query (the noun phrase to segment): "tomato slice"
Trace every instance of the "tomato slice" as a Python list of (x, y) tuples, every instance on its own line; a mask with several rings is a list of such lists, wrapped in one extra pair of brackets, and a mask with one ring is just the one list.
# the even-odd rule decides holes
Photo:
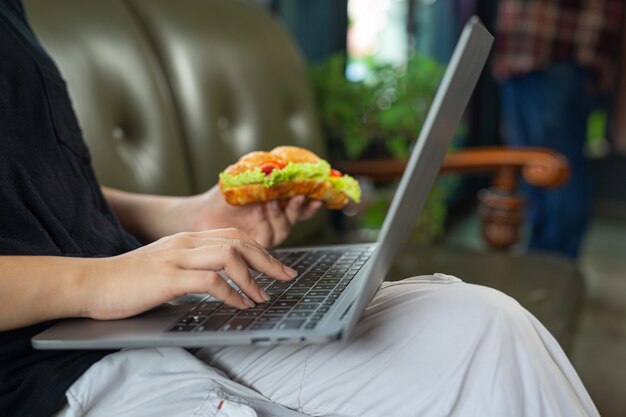
[(280, 161), (268, 161), (263, 163), (258, 166), (264, 174), (265, 176), (270, 175), (273, 170), (277, 169), (281, 169), (285, 167), (286, 165), (284, 162)]
[(344, 174), (335, 169), (331, 169), (330, 174), (331, 177), (342, 177), (343, 175)]

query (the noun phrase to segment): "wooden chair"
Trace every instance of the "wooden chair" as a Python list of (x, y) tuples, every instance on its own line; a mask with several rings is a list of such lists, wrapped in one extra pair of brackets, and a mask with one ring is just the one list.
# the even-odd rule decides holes
[[(482, 224), (482, 234), (492, 251), (480, 251), (437, 244), (429, 246), (407, 246), (396, 262), (387, 280), (397, 280), (408, 276), (441, 272), (458, 276), (467, 282), (495, 288), (513, 297), (538, 318), (555, 337), (566, 352), (570, 349), (576, 330), (584, 293), (584, 279), (575, 263), (568, 259), (555, 255), (534, 253), (524, 254), (512, 254), (507, 250), (519, 240), (525, 202), (518, 192), (518, 183), (520, 178), (535, 186), (549, 188), (563, 184), (569, 176), (569, 167), (566, 159), (556, 152), (539, 148), (510, 149), (499, 147), (468, 149), (447, 155), (441, 168), (441, 174), (458, 173), (464, 174), (479, 173), (491, 173), (493, 178), (491, 187), (478, 191), (479, 211)], [(370, 160), (366, 161), (334, 161), (333, 166), (352, 175), (368, 176), (379, 183), (400, 178), (406, 165), (406, 161), (390, 160)]]

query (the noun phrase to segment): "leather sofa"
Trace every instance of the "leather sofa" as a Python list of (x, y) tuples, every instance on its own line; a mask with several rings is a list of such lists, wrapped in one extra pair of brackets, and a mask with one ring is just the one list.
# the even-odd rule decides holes
[[(238, 0), (24, 0), (32, 26), (64, 74), (99, 180), (105, 185), (131, 191), (160, 194), (181, 195), (202, 192), (214, 184), (220, 171), (244, 153), (259, 149), (269, 149), (280, 144), (297, 144), (325, 155), (325, 147), (302, 57), (284, 28), (267, 12), (254, 4)], [(432, 247), (428, 248), (409, 248), (403, 253), (389, 279), (439, 271), (457, 274), (467, 281), (489, 285), (512, 295), (538, 317), (566, 348), (571, 344), (582, 296), (582, 278), (573, 264), (562, 259), (532, 255), (518, 257), (500, 253), (476, 253), (461, 249)], [(299, 227), (295, 238), (301, 240), (319, 230), (325, 219), (320, 217)]]

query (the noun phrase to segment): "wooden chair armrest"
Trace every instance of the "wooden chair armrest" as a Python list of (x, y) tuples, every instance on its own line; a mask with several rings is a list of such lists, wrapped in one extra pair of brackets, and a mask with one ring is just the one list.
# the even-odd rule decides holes
[[(554, 187), (562, 185), (569, 178), (569, 165), (566, 159), (557, 152), (542, 148), (518, 148), (514, 149), (502, 147), (484, 147), (480, 148), (466, 149), (446, 155), (439, 173), (492, 173), (496, 175), (494, 186), (512, 192), (516, 190), (517, 174), (521, 172), (522, 176), (529, 184), (540, 187)], [(406, 161), (393, 159), (378, 159), (355, 161), (338, 160), (332, 162), (333, 167), (341, 171), (353, 175), (370, 177), (375, 181), (383, 182), (398, 179), (403, 173), (406, 166)]]
[[(518, 177), (522, 176), (526, 182), (534, 186), (548, 188), (560, 186), (568, 180), (570, 171), (568, 161), (560, 153), (544, 148), (524, 148), (482, 147), (480, 148), (466, 149), (446, 155), (440, 170), (440, 174), (455, 173), (490, 173), (494, 175), (491, 188), (479, 191), (479, 196), (483, 235), (488, 244), (495, 249), (507, 249), (519, 240), (519, 230), (523, 220), (524, 200), (517, 193)], [(379, 160), (347, 161), (331, 161), (334, 168), (351, 175), (371, 177), (375, 182), (384, 182), (397, 179), (403, 174), (407, 161), (387, 159)]]

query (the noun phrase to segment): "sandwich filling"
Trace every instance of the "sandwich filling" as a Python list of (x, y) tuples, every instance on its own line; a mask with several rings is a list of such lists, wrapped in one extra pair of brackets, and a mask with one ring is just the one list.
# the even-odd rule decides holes
[(274, 185), (291, 181), (304, 180), (325, 181), (329, 181), (334, 188), (346, 194), (349, 198), (358, 203), (360, 201), (361, 191), (357, 180), (347, 174), (343, 174), (331, 169), (330, 164), (323, 160), (315, 163), (298, 163), (290, 162), (281, 167), (282, 164), (276, 164), (275, 166), (264, 164), (251, 170), (232, 175), (225, 171), (221, 173), (219, 177), (224, 188), (229, 188), (247, 185), (260, 184), (268, 188)]

